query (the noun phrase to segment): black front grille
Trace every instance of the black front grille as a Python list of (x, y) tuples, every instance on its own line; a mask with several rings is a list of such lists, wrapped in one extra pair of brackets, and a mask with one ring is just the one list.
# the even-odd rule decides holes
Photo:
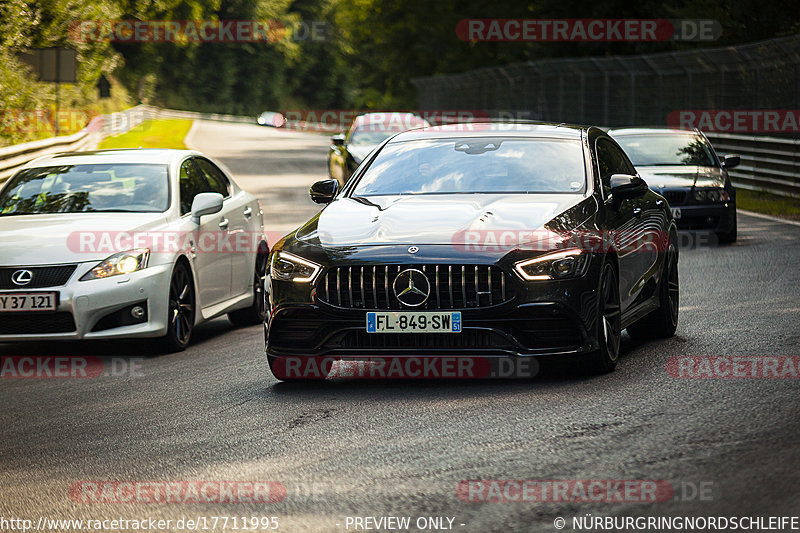
[(35, 334), (62, 333), (74, 332), (76, 329), (72, 314), (68, 312), (44, 313), (46, 312), (22, 312), (18, 313), (4, 312), (0, 314), (0, 335)]
[(503, 271), (497, 267), (485, 265), (394, 265), (337, 267), (327, 270), (318, 283), (318, 297), (320, 301), (338, 307), (358, 309), (408, 309), (396, 299), (393, 287), (394, 280), (401, 271), (408, 269), (416, 269), (424, 272), (430, 285), (430, 295), (425, 303), (414, 309), (460, 309), (488, 307), (510, 301), (514, 296), (512, 285)]
[(687, 191), (675, 190), (671, 190), (669, 191), (663, 191), (662, 194), (667, 201), (671, 206), (682, 205), (686, 203)]
[[(77, 265), (65, 265), (41, 267), (4, 267), (0, 268), (0, 289), (34, 289), (61, 286), (65, 285), (77, 267)], [(23, 285), (16, 284), (11, 280), (14, 273), (21, 270), (27, 270), (31, 272), (31, 279), (30, 283)]]

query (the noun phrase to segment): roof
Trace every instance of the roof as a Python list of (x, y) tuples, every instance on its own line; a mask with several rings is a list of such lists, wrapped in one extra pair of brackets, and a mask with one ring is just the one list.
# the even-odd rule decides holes
[(670, 132), (678, 134), (686, 134), (697, 133), (697, 130), (693, 129), (687, 129), (665, 126), (656, 126), (654, 127), (613, 128), (606, 131), (610, 135), (636, 135), (659, 134), (668, 133)]
[(493, 123), (481, 122), (479, 123), (460, 123), (429, 127), (404, 132), (394, 136), (390, 142), (399, 142), (411, 140), (444, 138), (477, 137), (535, 137), (573, 139), (579, 140), (587, 127), (583, 126), (561, 124), (516, 122), (497, 122)]
[(69, 152), (47, 155), (36, 159), (26, 164), (24, 168), (61, 165), (82, 164), (139, 163), (162, 164), (170, 164), (189, 155), (200, 155), (199, 152), (188, 150), (162, 149), (121, 149)]

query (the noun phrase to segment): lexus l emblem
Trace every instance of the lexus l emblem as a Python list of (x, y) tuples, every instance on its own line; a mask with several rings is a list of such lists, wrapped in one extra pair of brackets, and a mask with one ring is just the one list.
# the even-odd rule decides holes
[(427, 277), (422, 271), (415, 269), (406, 269), (398, 274), (394, 281), (393, 286), (394, 293), (396, 297), (401, 303), (410, 307), (414, 307), (419, 306), (426, 302), (430, 294), (431, 287)]
[(415, 246), (410, 246), (407, 251), (409, 252), (407, 253), (413, 254), (417, 253), (419, 251), (419, 247)]
[(18, 286), (23, 286), (27, 285), (31, 282), (33, 277), (33, 273), (29, 270), (24, 269), (16, 271), (12, 274), (11, 279), (14, 284)]

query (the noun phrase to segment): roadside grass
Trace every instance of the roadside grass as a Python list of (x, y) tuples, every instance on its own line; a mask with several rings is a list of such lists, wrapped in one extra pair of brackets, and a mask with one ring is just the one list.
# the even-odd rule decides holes
[(188, 119), (163, 119), (146, 121), (127, 132), (116, 136), (107, 138), (100, 143), (98, 149), (129, 148), (155, 148), (186, 149), (184, 139), (188, 133), (193, 121)]
[(736, 200), (737, 208), (741, 209), (793, 220), (800, 220), (800, 198), (792, 198), (779, 196), (764, 192), (753, 191), (742, 189), (737, 189), (736, 194)]

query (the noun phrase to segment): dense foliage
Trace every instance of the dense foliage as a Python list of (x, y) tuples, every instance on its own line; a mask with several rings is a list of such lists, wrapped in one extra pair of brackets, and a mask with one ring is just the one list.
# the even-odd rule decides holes
[[(490, 43), (461, 41), (454, 30), (459, 20), (467, 18), (709, 18), (721, 21), (724, 35), (715, 45), (741, 43), (800, 31), (800, 4), (794, 0), (658, 0), (587, 2), (580, 0), (493, 0), (461, 0), (454, 2), (435, 0), (1, 0), (0, 5), (0, 102), (5, 110), (48, 108), (54, 104), (53, 84), (38, 83), (15, 56), (21, 49), (51, 46), (71, 46), (80, 53), (79, 82), (61, 88), (61, 107), (99, 113), (143, 101), (175, 108), (251, 115), (265, 109), (414, 107), (416, 98), (410, 78), (551, 56), (576, 56), (639, 53), (698, 46), (690, 43)], [(78, 42), (70, 38), (69, 25), (81, 20), (270, 20), (294, 30), (270, 42), (248, 43), (149, 42), (143, 43)], [(100, 101), (95, 87), (101, 74), (112, 80), (112, 98)], [(324, 40), (296, 30), (311, 22), (325, 24)], [(0, 132), (7, 142), (20, 140), (26, 135), (10, 132), (6, 124)]]

